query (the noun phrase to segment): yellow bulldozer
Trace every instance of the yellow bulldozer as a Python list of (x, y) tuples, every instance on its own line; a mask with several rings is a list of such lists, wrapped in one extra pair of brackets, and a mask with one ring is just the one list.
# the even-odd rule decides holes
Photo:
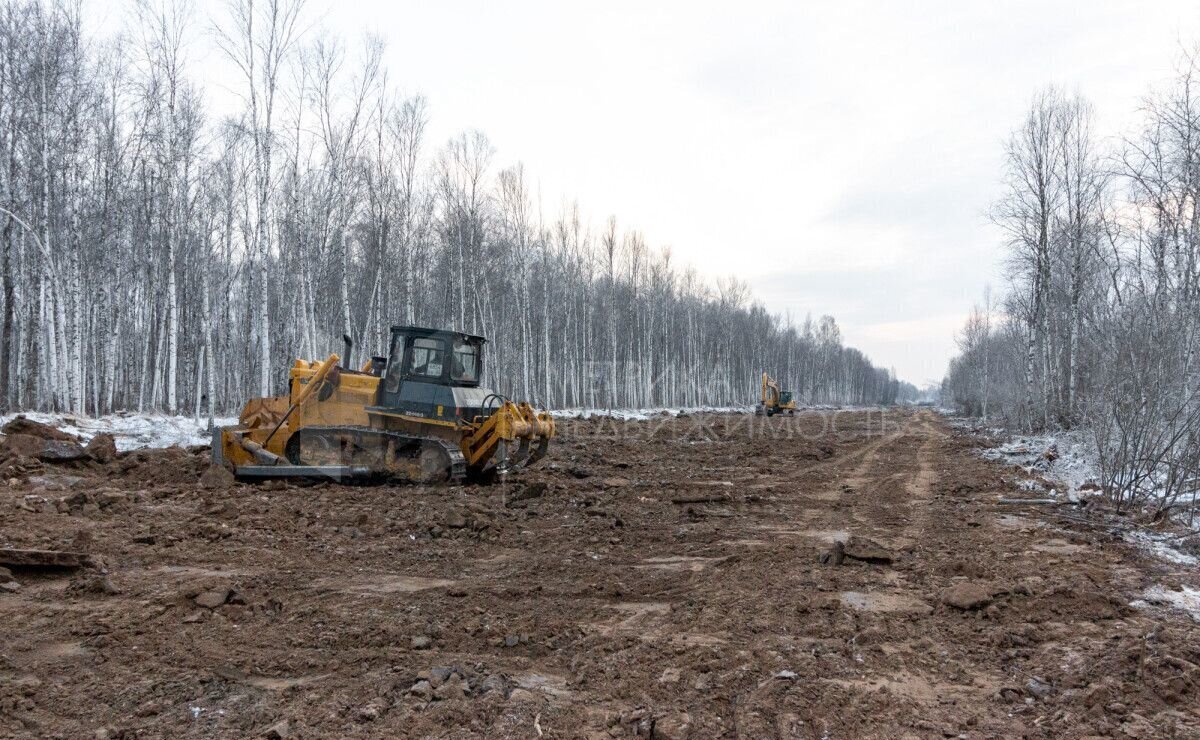
[[(532, 465), (545, 455), (556, 428), (550, 415), (481, 387), (484, 338), (458, 332), (408, 326), (392, 326), (388, 357), (371, 357), (358, 371), (339, 365), (341, 358), (335, 353), (323, 361), (297, 360), (290, 370), (288, 395), (249, 400), (235, 425), (215, 429), (212, 450), (214, 463), (229, 466), (243, 479), (293, 477), (305, 478), (399, 480), (429, 483), (487, 479)], [(353, 347), (347, 338), (347, 357)]]
[(797, 406), (791, 391), (781, 390), (779, 383), (763, 371), (761, 387), (761, 401), (755, 410), (757, 415), (765, 415), (769, 417), (779, 413), (787, 413), (794, 416)]

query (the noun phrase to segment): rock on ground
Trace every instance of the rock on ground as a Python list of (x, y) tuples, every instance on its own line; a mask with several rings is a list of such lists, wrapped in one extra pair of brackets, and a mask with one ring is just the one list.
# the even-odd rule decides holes
[(895, 560), (892, 552), (874, 540), (864, 537), (853, 535), (844, 543), (844, 553), (846, 557), (873, 564), (890, 564)]
[(991, 590), (977, 583), (969, 582), (963, 582), (947, 588), (942, 595), (942, 602), (959, 610), (970, 610), (982, 608), (992, 602)]
[(200, 477), (200, 485), (207, 489), (225, 489), (235, 484), (236, 480), (233, 474), (222, 465), (211, 464)]
[(112, 434), (106, 433), (98, 433), (88, 443), (85, 449), (89, 456), (94, 460), (101, 463), (107, 463), (116, 458), (117, 454), (115, 439)]
[(46, 440), (43, 450), (37, 457), (44, 462), (58, 463), (71, 462), (87, 459), (89, 454), (77, 441)]
[(678, 712), (660, 718), (655, 721), (653, 728), (653, 737), (665, 740), (684, 740), (690, 736), (690, 716), (685, 712)]
[(210, 609), (215, 609), (225, 604), (230, 597), (231, 591), (226, 588), (218, 588), (203, 592), (196, 596), (193, 600), (198, 606)]

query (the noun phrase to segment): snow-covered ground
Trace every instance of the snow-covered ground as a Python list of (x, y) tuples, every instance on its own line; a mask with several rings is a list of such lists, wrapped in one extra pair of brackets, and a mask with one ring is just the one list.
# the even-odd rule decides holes
[[(658, 417), (675, 416), (682, 414), (739, 414), (754, 413), (756, 405), (739, 406), (663, 407), (636, 409), (572, 408), (551, 410), (550, 415), (556, 418), (610, 418), (620, 420), (644, 421)], [(866, 406), (842, 406), (826, 404), (800, 405), (796, 411), (839, 411), (849, 409), (875, 409), (888, 407)]]
[[(62, 429), (87, 441), (96, 434), (106, 432), (113, 434), (119, 450), (124, 451), (136, 449), (210, 444), (211, 438), (206, 419), (196, 420), (191, 417), (125, 412), (94, 418), (67, 414), (30, 411), (0, 416), (0, 427), (18, 415)], [(687, 413), (753, 413), (754, 406), (706, 407), (689, 408), (613, 409), (580, 408), (556, 410), (550, 412), (555, 418), (608, 418), (631, 421), (644, 420)], [(236, 425), (237, 419), (231, 417), (215, 419), (216, 426)], [(834, 407), (812, 407), (817, 409)]]
[[(32, 420), (49, 425), (88, 440), (99, 433), (107, 432), (113, 434), (118, 450), (124, 451), (136, 449), (209, 444), (212, 439), (205, 418), (198, 422), (192, 417), (151, 414), (121, 413), (95, 418), (84, 417), (67, 414), (53, 414), (37, 412), (24, 412), (20, 414)], [(236, 418), (219, 418), (214, 421), (219, 426), (236, 424)], [(0, 426), (6, 424), (18, 414), (10, 414), (0, 418)]]
[[(1042, 487), (1037, 478), (1050, 482), (1053, 487), (1045, 492), (1053, 496), (1062, 496), (1071, 501), (1078, 501), (1088, 493), (1080, 489), (1086, 484), (1096, 485), (1099, 478), (1099, 468), (1093, 444), (1083, 432), (1075, 431), (1053, 435), (1016, 436), (998, 447), (983, 450), (981, 454), (987, 459), (997, 460), (1023, 468), (1031, 477), (1026, 486), (1030, 490)], [(988, 429), (989, 434), (1002, 431)]]
[(1200, 559), (1177, 548), (1180, 540), (1177, 536), (1169, 534), (1162, 534), (1146, 531), (1134, 531), (1123, 534), (1123, 540), (1132, 544), (1147, 552), (1148, 552), (1165, 561), (1181, 565), (1194, 566), (1200, 565)]
[[(984, 458), (1019, 466), (1030, 477), (1017, 482), (1023, 489), (1041, 496), (1061, 498), (1069, 502), (1080, 502), (1090, 496), (1101, 495), (1096, 485), (1100, 479), (1099, 465), (1094, 445), (1085, 432), (1075, 431), (1049, 435), (1013, 436), (999, 446), (979, 451)], [(1143, 530), (1127, 530), (1121, 535), (1124, 541), (1157, 558), (1176, 565), (1194, 567), (1200, 564), (1200, 559), (1179, 549), (1181, 541), (1177, 534)], [(1196, 621), (1200, 621), (1200, 591), (1186, 587), (1175, 591), (1155, 584), (1146, 591), (1141, 599), (1132, 603), (1136, 606), (1165, 605), (1188, 612)], [(1003, 429), (984, 428), (978, 421), (951, 418), (954, 426), (1002, 438), (1006, 435)]]
[(753, 406), (735, 406), (733, 407), (655, 408), (647, 409), (616, 409), (580, 408), (553, 410), (549, 413), (556, 418), (610, 418), (620, 420), (648, 420), (655, 417), (674, 416), (683, 413), (689, 414), (696, 413), (747, 413), (753, 411)]
[[(1019, 466), (1031, 477), (1018, 483), (1025, 489), (1039, 495), (1062, 498), (1073, 503), (1101, 493), (1095, 487), (1100, 479), (1099, 468), (1094, 447), (1085, 433), (1076, 431), (1054, 435), (1018, 436), (997, 447), (980, 451), (983, 457)], [(1150, 530), (1130, 530), (1121, 535), (1125, 541), (1158, 558), (1174, 564), (1192, 566), (1200, 565), (1200, 559), (1179, 549), (1180, 540), (1175, 533), (1162, 533)], [(1048, 482), (1051, 486), (1047, 489), (1042, 481)]]
[(1134, 607), (1144, 607), (1148, 605), (1166, 605), (1187, 612), (1195, 622), (1200, 622), (1200, 590), (1181, 585), (1177, 591), (1156, 584), (1145, 591), (1142, 598), (1131, 603)]

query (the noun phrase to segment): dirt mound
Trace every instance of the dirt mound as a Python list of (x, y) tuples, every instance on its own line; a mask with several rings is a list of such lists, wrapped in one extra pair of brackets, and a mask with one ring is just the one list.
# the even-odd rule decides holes
[(171, 484), (196, 485), (204, 472), (209, 467), (211, 457), (207, 448), (187, 449), (176, 447), (169, 447), (158, 449), (141, 449), (119, 454), (107, 467), (112, 473), (123, 477), (136, 479), (153, 486)]
[(0, 456), (7, 458), (17, 457), (34, 458), (43, 462), (56, 463), (67, 463), (80, 461), (88, 458), (87, 452), (77, 441), (50, 439), (23, 433), (13, 433), (5, 436), (0, 446)]
[(77, 437), (54, 427), (32, 420), (22, 415), (18, 415), (0, 429), (5, 435), (27, 435), (47, 440), (78, 442)]
[(0, 442), (0, 453), (5, 457), (21, 456), (32, 458), (36, 457), (45, 449), (47, 440), (41, 437), (19, 433), (9, 433)]
[(207, 489), (222, 489), (230, 487), (236, 482), (233, 474), (223, 466), (212, 464), (205, 471), (201, 476), (199, 480), (200, 485)]

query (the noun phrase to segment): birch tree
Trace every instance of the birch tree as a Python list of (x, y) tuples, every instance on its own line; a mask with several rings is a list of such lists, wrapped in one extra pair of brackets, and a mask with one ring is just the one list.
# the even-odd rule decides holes
[(218, 45), (240, 71), (246, 85), (244, 91), (247, 108), (243, 124), (251, 140), (253, 149), (254, 185), (252, 242), (258, 282), (257, 341), (259, 352), (259, 391), (264, 396), (270, 394), (272, 376), (270, 292), (269, 273), (272, 252), (270, 227), (270, 210), (273, 182), (275, 110), (282, 70), (293, 58), (299, 41), (302, 0), (229, 0), (229, 19), (214, 30)]
[(843, 341), (834, 319), (822, 319), (819, 333), (798, 331), (757, 303), (744, 283), (730, 276), (712, 284), (616, 216), (596, 221), (568, 197), (546, 209), (536, 175), (499, 152), (481, 131), (465, 131), (432, 151), (426, 142), (431, 109), (423, 97), (401, 94), (374, 38), (359, 46), (304, 32), (300, 4), (281, 0), (235, 0), (220, 11), (213, 37), (238, 74), (242, 109), (220, 118), (205, 109), (206, 92), (191, 79), (190, 40), (201, 21), (186, 4), (143, 0), (126, 34), (112, 39), (90, 38), (78, 7), (65, 2), (11, 0), (0, 6), (0, 301), (0, 403), (10, 407), (102, 414), (124, 409), (216, 416), (237, 412), (248, 397), (284, 393), (288, 362), (338, 350), (342, 333), (353, 335), (365, 352), (382, 353), (388, 323), (412, 323), (482, 333), (490, 339), (484, 380), (499, 392), (552, 407), (753, 404), (760, 371), (769, 370), (816, 403), (888, 403), (896, 398), (897, 381)]

